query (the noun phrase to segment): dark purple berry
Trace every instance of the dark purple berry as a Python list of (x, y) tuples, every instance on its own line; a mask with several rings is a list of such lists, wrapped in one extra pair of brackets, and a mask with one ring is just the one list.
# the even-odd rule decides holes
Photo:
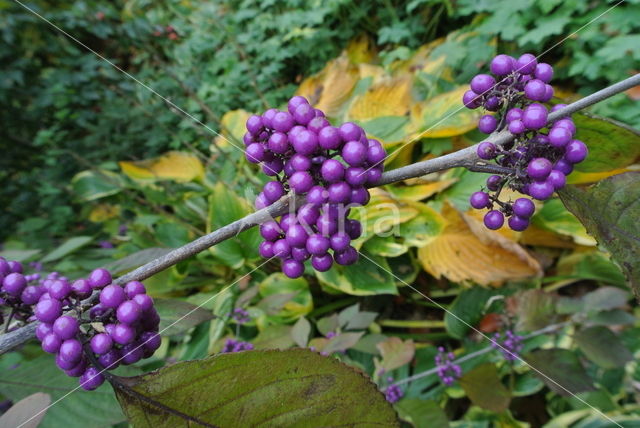
[(333, 264), (333, 260), (332, 255), (326, 254), (319, 256), (313, 256), (311, 259), (311, 263), (314, 269), (320, 272), (324, 272), (329, 270)]
[(502, 227), (504, 223), (504, 215), (499, 211), (495, 210), (491, 210), (485, 214), (484, 219), (484, 223), (487, 228), (492, 230), (496, 230)]
[(524, 218), (528, 218), (532, 216), (535, 210), (535, 205), (530, 199), (526, 198), (518, 198), (513, 204), (513, 210), (514, 214), (520, 217)]
[(504, 54), (500, 54), (495, 57), (491, 62), (490, 67), (491, 72), (496, 75), (501, 76), (507, 75), (514, 70), (515, 64), (515, 59), (509, 56)]
[(508, 220), (508, 224), (511, 229), (515, 231), (524, 231), (529, 225), (529, 221), (527, 218), (523, 218), (516, 215), (512, 215)]
[(112, 349), (113, 343), (113, 339), (108, 334), (104, 333), (99, 333), (92, 337), (90, 342), (90, 346), (92, 350), (95, 354), (101, 355), (106, 353)]
[(42, 322), (51, 324), (61, 315), (62, 311), (62, 303), (55, 299), (47, 299), (45, 300), (40, 300), (36, 306), (34, 312), (36, 319)]
[(69, 362), (79, 362), (82, 355), (82, 346), (80, 342), (76, 339), (68, 339), (64, 340), (60, 347), (58, 354), (62, 360)]
[(470, 204), (473, 208), (477, 209), (481, 209), (489, 207), (491, 205), (489, 195), (485, 192), (479, 191), (472, 194), (470, 198)]
[(497, 153), (497, 149), (494, 143), (485, 141), (480, 143), (477, 148), (477, 154), (480, 159), (486, 160), (490, 160), (495, 158)]
[(538, 181), (545, 180), (548, 176), (552, 169), (552, 163), (548, 159), (544, 158), (536, 158), (531, 160), (527, 166), (527, 175), (533, 179)]
[(553, 146), (557, 148), (563, 148), (571, 141), (572, 135), (570, 131), (563, 127), (559, 127), (553, 126), (549, 132), (548, 136), (549, 140), (549, 143)]
[(53, 331), (60, 339), (65, 340), (73, 338), (79, 331), (79, 323), (75, 318), (70, 316), (64, 315), (55, 320), (53, 324)]
[(53, 354), (58, 352), (62, 343), (62, 341), (55, 333), (51, 332), (42, 337), (41, 344), (42, 348), (45, 352)]
[(472, 91), (478, 94), (482, 94), (490, 90), (495, 84), (495, 79), (491, 76), (487, 74), (478, 74), (471, 80), (470, 85)]
[(550, 198), (555, 190), (553, 185), (547, 180), (545, 181), (535, 181), (529, 184), (528, 192), (530, 196), (538, 200), (546, 200)]
[(564, 158), (569, 162), (573, 164), (580, 163), (586, 158), (588, 154), (588, 150), (586, 146), (582, 141), (578, 140), (573, 140), (566, 146)]
[(99, 298), (101, 306), (105, 308), (117, 308), (121, 303), (125, 301), (127, 297), (124, 290), (118, 285), (112, 284), (107, 286), (101, 290)]
[(105, 286), (111, 283), (112, 279), (111, 275), (108, 270), (103, 268), (99, 268), (92, 271), (88, 277), (88, 281), (92, 288), (97, 289), (103, 288)]
[(89, 367), (80, 377), (80, 384), (82, 388), (88, 391), (94, 390), (103, 384), (105, 379), (98, 369), (94, 367)]
[(490, 115), (483, 115), (479, 120), (478, 125), (478, 129), (482, 132), (486, 134), (490, 134), (496, 130), (498, 124), (497, 120), (494, 116)]

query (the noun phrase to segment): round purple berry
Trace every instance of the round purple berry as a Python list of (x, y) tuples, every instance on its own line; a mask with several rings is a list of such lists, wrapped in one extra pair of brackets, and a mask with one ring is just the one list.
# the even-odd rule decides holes
[(285, 133), (289, 131), (295, 124), (293, 116), (289, 112), (280, 112), (276, 113), (272, 119), (272, 126), (276, 131)]
[(53, 331), (60, 339), (65, 340), (73, 338), (79, 331), (79, 324), (76, 318), (64, 315), (57, 318), (53, 324)]
[(573, 170), (573, 164), (568, 161), (565, 159), (559, 159), (555, 164), (553, 168), (555, 170), (562, 172), (565, 176), (570, 174)]
[(298, 124), (303, 125), (308, 125), (311, 120), (315, 118), (315, 112), (313, 108), (308, 104), (303, 103), (296, 107), (296, 108), (292, 115), (294, 119)]
[(532, 216), (535, 211), (535, 205), (530, 199), (526, 198), (518, 198), (513, 204), (513, 211), (516, 216), (523, 218), (528, 218)]
[(506, 118), (507, 122), (510, 122), (515, 120), (522, 119), (522, 117), (524, 113), (522, 109), (518, 108), (511, 108), (507, 113)]
[(322, 166), (320, 171), (323, 179), (330, 183), (338, 182), (343, 179), (345, 173), (345, 169), (343, 165), (338, 161), (334, 159), (328, 159), (323, 162)]
[(531, 160), (527, 166), (527, 175), (533, 179), (538, 181), (545, 180), (548, 176), (552, 169), (552, 163), (548, 159), (544, 158), (536, 158)]
[(486, 134), (490, 134), (496, 130), (498, 124), (497, 120), (494, 116), (490, 115), (483, 115), (479, 120), (478, 125), (478, 129), (482, 132)]
[(549, 143), (553, 146), (557, 148), (562, 148), (566, 146), (571, 140), (572, 136), (571, 132), (564, 127), (559, 127), (553, 126), (549, 132), (548, 136), (549, 140)]
[(24, 276), (20, 273), (13, 272), (7, 275), (2, 282), (3, 287), (4, 291), (13, 296), (16, 297), (20, 296), (26, 287), (27, 286), (27, 282)]
[(290, 177), (289, 182), (290, 187), (297, 193), (303, 194), (309, 191), (314, 185), (313, 178), (309, 172), (305, 171), (297, 171)]
[(322, 128), (318, 134), (318, 142), (320, 147), (327, 150), (334, 150), (338, 148), (342, 142), (341, 134), (338, 128), (331, 126), (327, 126)]
[(100, 373), (98, 369), (94, 367), (89, 367), (80, 377), (79, 381), (81, 386), (84, 390), (90, 391), (96, 389), (103, 384), (105, 380), (104, 376)]
[(297, 278), (303, 275), (304, 271), (304, 265), (302, 262), (292, 259), (288, 259), (283, 261), (282, 266), (282, 271), (287, 277), (292, 278)]
[(314, 234), (309, 237), (306, 244), (306, 248), (309, 253), (313, 255), (324, 255), (328, 250), (330, 246), (330, 241), (325, 237), (319, 234)]
[(497, 175), (493, 175), (488, 178), (486, 182), (487, 186), (488, 189), (492, 191), (497, 191), (499, 187), (502, 182), (503, 181), (501, 176)]
[(290, 113), (293, 114), (297, 107), (303, 104), (309, 105), (309, 103), (307, 99), (302, 96), (296, 95), (291, 98), (288, 102), (287, 106)]
[(42, 348), (45, 352), (53, 354), (58, 352), (62, 343), (62, 341), (55, 333), (51, 332), (42, 337), (41, 344)]
[(485, 192), (479, 191), (472, 194), (470, 198), (470, 204), (473, 208), (477, 209), (481, 209), (486, 208), (490, 206), (490, 200), (489, 195)]
[(523, 123), (526, 128), (532, 130), (537, 130), (545, 127), (547, 120), (547, 112), (544, 107), (540, 108), (529, 108), (535, 105), (533, 105), (526, 108), (523, 115), (522, 120)]
[(495, 210), (491, 210), (485, 214), (483, 221), (485, 226), (489, 229), (494, 230), (500, 229), (504, 223), (504, 216), (501, 211)]
[(352, 166), (359, 166), (366, 161), (367, 157), (367, 147), (359, 141), (348, 141), (342, 149), (341, 155), (345, 162)]
[(134, 340), (136, 333), (135, 328), (127, 324), (122, 324), (118, 323), (113, 327), (113, 331), (109, 333), (114, 342), (123, 345), (130, 343)]
[(302, 225), (297, 224), (291, 226), (286, 233), (286, 239), (291, 247), (302, 247), (305, 245), (308, 238), (308, 235), (305, 229)]
[(290, 256), (291, 247), (286, 239), (279, 239), (273, 244), (273, 248), (274, 256), (275, 256), (282, 259), (287, 258)]
[(566, 185), (566, 176), (561, 172), (557, 170), (552, 170), (549, 175), (548, 180), (553, 186), (554, 190), (558, 190), (562, 188)]
[(60, 347), (58, 354), (62, 360), (69, 362), (78, 362), (82, 355), (82, 346), (80, 342), (76, 339), (71, 338), (63, 341)]
[(549, 83), (552, 80), (554, 72), (552, 66), (546, 63), (538, 63), (535, 68), (534, 74), (535, 78), (540, 80), (545, 83)]
[(329, 254), (325, 254), (318, 256), (314, 255), (311, 259), (311, 263), (314, 269), (320, 272), (324, 272), (329, 270), (333, 263), (333, 257)]
[(269, 241), (263, 241), (259, 246), (259, 252), (262, 258), (270, 258), (274, 256), (273, 247), (273, 243)]
[(515, 231), (524, 231), (529, 225), (529, 221), (527, 218), (523, 218), (516, 215), (512, 215), (508, 220), (508, 224), (511, 229)]
[(480, 96), (473, 91), (469, 90), (464, 93), (463, 98), (463, 103), (467, 108), (471, 109), (475, 109), (479, 107), (480, 105)]
[(491, 76), (487, 74), (478, 74), (471, 80), (470, 85), (472, 91), (478, 94), (482, 94), (490, 90), (495, 84), (495, 79)]
[(265, 196), (270, 202), (274, 202), (280, 199), (285, 193), (284, 186), (278, 181), (271, 181), (266, 183), (264, 187), (262, 192)]
[(578, 140), (573, 140), (566, 146), (564, 158), (569, 162), (573, 164), (580, 163), (586, 158), (588, 154), (588, 150), (586, 146), (582, 141)]
[(555, 190), (553, 185), (547, 180), (543, 181), (534, 181), (529, 184), (528, 192), (534, 199), (541, 200), (546, 200), (550, 198)]
[(315, 133), (307, 130), (302, 130), (291, 137), (293, 147), (297, 153), (307, 156), (313, 154), (317, 150), (319, 146), (318, 142), (318, 138)]
[(117, 309), (116, 314), (118, 321), (124, 324), (132, 324), (138, 320), (142, 314), (142, 310), (138, 304), (131, 300), (130, 301), (126, 301), (120, 304)]
[(344, 122), (339, 128), (340, 135), (343, 141), (359, 141), (363, 133), (363, 129), (354, 123), (350, 122)]
[(92, 292), (92, 288), (87, 279), (78, 279), (71, 284), (71, 290), (73, 294), (77, 297), (81, 299), (85, 299), (89, 297)]
[(510, 56), (504, 54), (500, 54), (495, 57), (491, 62), (490, 69), (492, 73), (498, 76), (503, 76), (508, 74), (514, 70), (515, 63), (515, 59)]
[(281, 237), (282, 230), (276, 221), (272, 220), (264, 223), (260, 226), (260, 233), (263, 238), (268, 241), (274, 241)]
[(481, 142), (478, 146), (476, 151), (477, 155), (480, 159), (486, 160), (490, 160), (495, 158), (497, 153), (497, 149), (494, 143), (488, 142)]
[(521, 119), (518, 119), (511, 121), (508, 126), (509, 132), (516, 135), (520, 134), (524, 132), (526, 128), (524, 124)]
[(532, 74), (535, 70), (537, 65), (537, 61), (534, 55), (526, 53), (519, 57), (516, 63), (516, 71), (517, 71), (523, 74)]
[(112, 349), (104, 354), (99, 356), (98, 361), (103, 368), (111, 370), (116, 368), (119, 364), (121, 356), (120, 351), (116, 349)]
[(302, 262), (306, 261), (310, 257), (310, 253), (305, 249), (307, 248), (297, 248), (297, 247), (291, 249), (291, 257), (295, 260)]
[(345, 266), (351, 265), (355, 263), (358, 259), (358, 252), (354, 247), (350, 246), (343, 252), (334, 253), (334, 259), (336, 263)]
[(108, 334), (104, 333), (99, 333), (92, 337), (90, 342), (90, 346), (92, 350), (95, 354), (101, 355), (106, 353), (112, 349), (113, 343), (113, 339)]
[(102, 290), (101, 290), (99, 298), (101, 306), (107, 308), (117, 308), (121, 303), (125, 301), (127, 297), (124, 290), (118, 285), (112, 284), (107, 286)]
[(352, 188), (351, 193), (350, 199), (350, 203), (360, 206), (364, 206), (368, 203), (370, 199), (370, 195), (367, 189), (363, 187), (359, 187), (355, 188)]
[(121, 356), (121, 361), (123, 365), (128, 365), (133, 364), (137, 362), (143, 358), (144, 351), (143, 347), (139, 344), (135, 342), (122, 346), (121, 352), (122, 358)]
[(149, 295), (145, 294), (137, 294), (132, 298), (132, 302), (133, 301), (139, 305), (143, 312), (145, 312), (145, 313), (153, 308), (153, 300)]
[(111, 275), (108, 270), (103, 268), (99, 268), (92, 271), (88, 277), (88, 281), (92, 288), (97, 289), (103, 288), (105, 286), (111, 283), (112, 279)]
[(61, 315), (62, 311), (62, 304), (60, 301), (50, 298), (52, 299), (40, 300), (36, 306), (34, 312), (36, 319), (42, 322), (51, 324)]
[(525, 84), (524, 90), (525, 96), (529, 99), (535, 101), (541, 101), (544, 99), (546, 90), (546, 85), (543, 81), (536, 79), (532, 79)]

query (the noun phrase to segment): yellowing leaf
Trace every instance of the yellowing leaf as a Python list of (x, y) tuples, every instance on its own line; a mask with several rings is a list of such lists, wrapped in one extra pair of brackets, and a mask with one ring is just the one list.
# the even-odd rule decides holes
[(411, 78), (408, 74), (400, 77), (385, 80), (373, 85), (363, 94), (356, 97), (352, 103), (348, 113), (348, 118), (354, 120), (366, 120), (384, 116), (403, 116), (408, 113), (411, 100)]
[(358, 66), (359, 74), (362, 79), (369, 77), (373, 78), (373, 83), (377, 83), (385, 76), (385, 72), (383, 67), (376, 65), (364, 63), (360, 63)]
[(140, 180), (173, 180), (181, 182), (185, 182), (199, 180), (204, 177), (204, 168), (201, 162), (195, 155), (183, 152), (172, 151), (164, 154), (156, 158), (135, 162), (123, 161), (118, 163), (124, 174), (133, 179)]
[[(245, 125), (248, 118), (251, 114), (244, 110), (243, 109), (230, 111), (224, 114), (221, 120), (221, 136), (217, 136), (215, 139), (216, 146), (221, 148), (231, 146), (229, 139), (234, 146), (236, 146), (242, 142), (242, 138), (246, 130)], [(217, 148), (211, 147), (211, 151), (213, 152), (217, 151)]]
[(119, 216), (120, 212), (120, 205), (104, 204), (99, 204), (92, 208), (89, 214), (88, 218), (91, 222), (98, 223), (103, 222), (115, 217)]
[(539, 246), (555, 248), (574, 248), (577, 246), (570, 237), (557, 234), (551, 231), (540, 228), (533, 224), (532, 223), (521, 235), (519, 241), (524, 245)]
[(429, 138), (440, 138), (456, 136), (463, 134), (473, 129), (477, 126), (477, 121), (480, 115), (479, 111), (466, 109), (462, 103), (462, 95), (468, 90), (468, 86), (462, 86), (454, 90), (441, 94), (414, 105), (411, 110), (411, 119), (413, 128), (416, 134), (410, 139)]
[(516, 280), (539, 276), (541, 272), (541, 268), (538, 262), (516, 243), (493, 231), (484, 230), (479, 237), (474, 234), (468, 223), (477, 220), (470, 218), (465, 221), (462, 215), (449, 205), (445, 205), (442, 213), (448, 222), (442, 233), (426, 245), (418, 250), (418, 257), (424, 269), (436, 278), (444, 277), (455, 282), (471, 282), (483, 285), (501, 286), (506, 280)]
[(377, 55), (375, 44), (370, 38), (365, 35), (362, 35), (350, 41), (346, 49), (346, 53), (349, 59), (353, 64), (370, 63), (374, 61)]
[(414, 201), (419, 201), (427, 198), (445, 189), (458, 180), (456, 179), (446, 179), (444, 180), (408, 186), (388, 186), (389, 192), (399, 199), (404, 199)]
[(366, 207), (359, 207), (353, 210), (353, 218), (357, 219), (362, 223), (363, 233), (363, 241), (377, 234), (388, 233), (395, 226), (410, 220), (418, 215), (419, 211), (410, 205), (393, 199), (389, 194), (378, 188), (370, 189), (371, 195), (371, 199), (369, 203)]
[(628, 168), (621, 168), (609, 171), (601, 172), (587, 172), (573, 171), (567, 178), (567, 184), (578, 184), (595, 183), (611, 176), (627, 172), (632, 170)]
[(379, 350), (382, 357), (382, 360), (375, 359), (377, 371), (381, 368), (388, 372), (396, 369), (408, 363), (413, 359), (415, 352), (415, 345), (412, 339), (404, 341), (397, 337), (390, 337), (385, 340), (376, 344), (376, 348)]
[(347, 56), (343, 55), (329, 62), (319, 74), (306, 79), (300, 86), (295, 94), (305, 96), (313, 106), (321, 110), (328, 116), (334, 116), (338, 115), (344, 103), (347, 101), (359, 78), (358, 67), (350, 62)]

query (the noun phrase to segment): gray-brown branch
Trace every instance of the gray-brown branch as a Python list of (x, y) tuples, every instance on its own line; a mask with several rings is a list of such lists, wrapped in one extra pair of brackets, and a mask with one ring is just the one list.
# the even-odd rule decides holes
[[(118, 278), (113, 282), (123, 284), (133, 280), (141, 281), (225, 240), (232, 238), (242, 232), (292, 210), (303, 201), (303, 197), (286, 197), (271, 206), (255, 212), (197, 239), (162, 256)], [(380, 186), (456, 167), (463, 167), (476, 172), (498, 173), (501, 167), (479, 159), (476, 154), (477, 144), (449, 154), (385, 172), (377, 185)], [(548, 123), (555, 121), (640, 84), (640, 73), (581, 99), (555, 112), (549, 114)], [(37, 322), (32, 323), (0, 336), (0, 355), (34, 337)], [(507, 129), (489, 136), (486, 140), (501, 145), (510, 141), (515, 137)], [(94, 294), (89, 300), (97, 298)]]

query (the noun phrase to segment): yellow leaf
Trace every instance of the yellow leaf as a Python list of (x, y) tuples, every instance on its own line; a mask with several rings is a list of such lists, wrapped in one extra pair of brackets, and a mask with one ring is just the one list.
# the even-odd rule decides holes
[[(509, 280), (520, 280), (541, 275), (541, 268), (538, 262), (516, 243), (493, 231), (478, 228), (473, 217), (466, 218), (447, 203), (443, 209), (443, 216), (449, 221), (442, 233), (426, 245), (418, 250), (418, 257), (424, 269), (436, 278), (445, 277), (454, 282), (469, 282), (485, 285), (499, 286)], [(477, 231), (476, 235), (470, 225)]]
[(347, 56), (343, 52), (343, 55), (329, 62), (321, 72), (304, 80), (295, 94), (305, 96), (313, 106), (325, 112), (327, 116), (334, 117), (338, 115), (343, 105), (349, 98), (351, 93), (359, 79), (358, 67), (350, 62)]
[(585, 172), (575, 171), (570, 174), (567, 178), (567, 184), (579, 184), (594, 183), (602, 180), (608, 177), (633, 170), (630, 168), (621, 168), (609, 171), (599, 172), (590, 172), (592, 173)]
[(445, 38), (439, 38), (427, 44), (420, 46), (411, 57), (405, 61), (399, 61), (394, 64), (394, 72), (413, 72), (416, 70), (422, 69), (427, 62), (431, 60), (430, 56), (434, 49), (445, 41)]
[[(245, 125), (248, 118), (251, 114), (244, 110), (243, 109), (230, 111), (224, 114), (221, 120), (221, 136), (217, 136), (215, 139), (216, 146), (222, 148), (230, 146), (229, 139), (236, 148), (239, 144), (243, 148), (242, 138), (246, 130)], [(218, 148), (211, 147), (211, 152), (216, 152)]]
[(477, 126), (477, 122), (480, 116), (480, 112), (467, 109), (462, 103), (462, 95), (468, 90), (468, 86), (461, 86), (455, 90), (435, 96), (419, 103), (414, 104), (411, 110), (411, 123), (415, 133), (411, 139), (428, 138), (440, 138), (456, 136), (463, 134), (473, 129)]
[(404, 75), (396, 78), (387, 79), (371, 86), (365, 93), (356, 97), (351, 104), (348, 113), (349, 119), (362, 121), (385, 116), (403, 116), (408, 113), (411, 101), (411, 90), (412, 80), (410, 75)]
[(119, 216), (120, 212), (120, 205), (104, 204), (99, 204), (92, 208), (87, 218), (92, 222), (97, 223), (103, 222), (115, 217)]
[(539, 246), (555, 248), (568, 248), (570, 249), (578, 247), (573, 241), (571, 237), (562, 235), (540, 228), (535, 225), (530, 225), (521, 235), (519, 241), (524, 245)]
[(374, 84), (380, 81), (385, 76), (385, 72), (383, 67), (376, 65), (364, 63), (359, 63), (358, 67), (360, 78), (365, 79), (363, 78), (372, 77)]
[(458, 180), (456, 179), (446, 179), (444, 180), (431, 182), (423, 184), (419, 184), (407, 186), (388, 186), (388, 189), (396, 198), (413, 201), (419, 201), (427, 198), (445, 189)]
[(135, 162), (123, 161), (118, 163), (125, 175), (137, 180), (173, 180), (181, 182), (185, 182), (202, 179), (204, 176), (204, 168), (201, 162), (195, 155), (188, 153), (172, 151), (164, 154), (156, 158)]
[(353, 218), (357, 219), (362, 223), (363, 235), (363, 241), (375, 235), (380, 234), (387, 233), (395, 226), (410, 220), (419, 214), (418, 210), (408, 204), (393, 199), (390, 194), (378, 188), (370, 189), (371, 195), (371, 199), (366, 207), (360, 207), (353, 209)]
[(377, 53), (375, 45), (371, 39), (365, 35), (362, 35), (350, 41), (346, 49), (346, 53), (349, 59), (353, 64), (370, 63), (376, 59)]

